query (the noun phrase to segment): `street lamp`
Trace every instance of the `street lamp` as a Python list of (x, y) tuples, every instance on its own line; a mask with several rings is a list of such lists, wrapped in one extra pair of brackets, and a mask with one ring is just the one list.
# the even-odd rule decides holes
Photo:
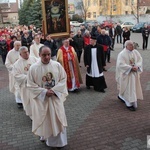
[(137, 23), (139, 23), (139, 4), (141, 0), (137, 0)]
[(113, 10), (113, 0), (111, 0), (111, 4), (110, 11), (110, 17), (112, 20)]

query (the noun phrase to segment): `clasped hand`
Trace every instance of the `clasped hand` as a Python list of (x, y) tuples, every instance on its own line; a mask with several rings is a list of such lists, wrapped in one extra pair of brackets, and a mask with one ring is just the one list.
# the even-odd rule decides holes
[(54, 91), (53, 91), (50, 89), (48, 89), (46, 93), (46, 96), (50, 97), (51, 96), (55, 95)]
[(137, 72), (138, 68), (137, 66), (132, 66), (132, 71), (133, 71)]

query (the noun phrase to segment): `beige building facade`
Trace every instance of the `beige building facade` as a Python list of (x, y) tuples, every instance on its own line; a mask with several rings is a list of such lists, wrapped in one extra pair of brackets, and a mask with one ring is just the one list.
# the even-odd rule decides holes
[(18, 18), (18, 13), (14, 12), (12, 13), (7, 13), (7, 16), (5, 17), (3, 17), (3, 22), (10, 22), (12, 24), (17, 25), (19, 23)]
[(15, 1), (17, 2), (11, 3), (0, 3), (0, 23), (3, 24), (8, 23), (13, 25), (17, 25), (19, 23), (18, 18), (18, 0)]
[(121, 15), (136, 14), (137, 12), (137, 0), (83, 0), (84, 6), (85, 11), (86, 9), (86, 20), (96, 20), (96, 18), (102, 15), (111, 16)]

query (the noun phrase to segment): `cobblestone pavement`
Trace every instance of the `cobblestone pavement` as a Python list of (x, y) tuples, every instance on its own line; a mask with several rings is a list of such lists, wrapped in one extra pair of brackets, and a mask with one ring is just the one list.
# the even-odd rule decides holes
[[(110, 64), (107, 64), (108, 71), (104, 73), (108, 87), (105, 94), (96, 92), (92, 89), (88, 91), (85, 87), (85, 84), (82, 85), (80, 91), (76, 93), (70, 93), (65, 104), (66, 113), (68, 122), (68, 126), (67, 130), (68, 134), (68, 146), (65, 148), (68, 150), (147, 150), (147, 135), (150, 135), (150, 103), (149, 99), (150, 95), (150, 63), (149, 59), (150, 55), (150, 41), (148, 50), (143, 51), (139, 46), (139, 51), (143, 57), (144, 61), (144, 71), (141, 76), (141, 80), (143, 91), (144, 97), (144, 101), (138, 101), (138, 107), (137, 111), (133, 112), (127, 110), (124, 104), (120, 102), (117, 98), (117, 93), (115, 78), (115, 66), (117, 54), (121, 51), (123, 45), (119, 44), (115, 44), (115, 51), (112, 51), (111, 62)], [(25, 115), (24, 111), (17, 108), (14, 98), (14, 95), (9, 92), (8, 85), (8, 74), (6, 69), (0, 61), (0, 150), (46, 150), (51, 149), (39, 141), (39, 137), (35, 136), (31, 131), (31, 120)], [(140, 34), (132, 34), (132, 40), (140, 44), (142, 40)], [(85, 69), (82, 63), (81, 70), (84, 81), (85, 79)]]

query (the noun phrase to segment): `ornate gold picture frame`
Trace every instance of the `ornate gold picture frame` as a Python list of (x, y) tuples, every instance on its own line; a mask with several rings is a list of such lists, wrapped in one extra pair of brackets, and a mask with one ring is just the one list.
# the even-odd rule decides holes
[(44, 30), (45, 34), (51, 34), (52, 37), (59, 37), (68, 36), (69, 34), (69, 26), (70, 28), (68, 17), (68, 0), (42, 0), (42, 7), (44, 26)]

